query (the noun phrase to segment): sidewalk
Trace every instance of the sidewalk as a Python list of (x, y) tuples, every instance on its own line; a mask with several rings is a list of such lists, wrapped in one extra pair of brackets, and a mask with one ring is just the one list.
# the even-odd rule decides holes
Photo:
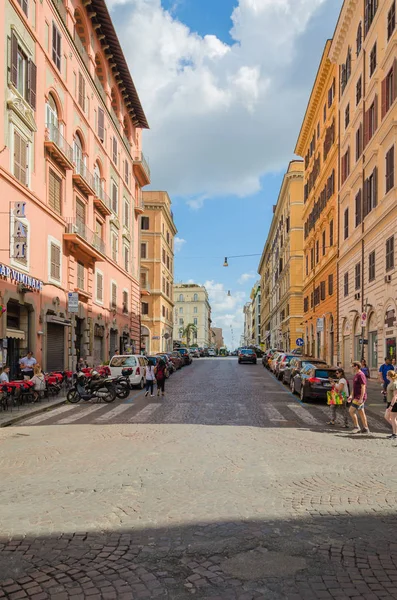
[(22, 419), (26, 418), (28, 416), (32, 416), (52, 409), (66, 402), (66, 396), (62, 393), (54, 398), (40, 400), (42, 402), (26, 404), (20, 407), (11, 407), (6, 411), (0, 411), (0, 427), (6, 427), (15, 423)]

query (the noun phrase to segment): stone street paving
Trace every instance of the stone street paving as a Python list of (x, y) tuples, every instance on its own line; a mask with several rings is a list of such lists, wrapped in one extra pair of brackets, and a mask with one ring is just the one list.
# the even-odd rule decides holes
[(331, 430), (325, 425), (328, 415), (325, 405), (303, 404), (259, 365), (238, 365), (235, 359), (200, 359), (170, 378), (165, 399), (147, 398), (135, 391), (126, 402), (110, 405), (62, 406), (0, 431), (0, 597), (12, 600), (148, 599), (152, 598), (221, 600), (278, 599), (397, 599), (397, 444), (386, 439), (389, 429), (383, 421), (380, 395), (369, 409), (370, 436), (354, 435), (339, 427)]

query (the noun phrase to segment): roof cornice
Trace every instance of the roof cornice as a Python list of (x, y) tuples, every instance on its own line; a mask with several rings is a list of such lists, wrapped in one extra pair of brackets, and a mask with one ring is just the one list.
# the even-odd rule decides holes
[(350, 26), (355, 13), (359, 4), (359, 0), (345, 0), (341, 9), (337, 24), (335, 30), (329, 54), (331, 62), (338, 63), (342, 47), (343, 47), (345, 40), (350, 30)]

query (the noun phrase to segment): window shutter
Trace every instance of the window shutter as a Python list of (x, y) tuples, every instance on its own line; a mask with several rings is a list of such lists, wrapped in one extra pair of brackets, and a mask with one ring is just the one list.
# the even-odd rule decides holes
[(117, 213), (118, 204), (117, 200), (117, 195), (118, 191), (117, 187), (113, 182), (112, 184), (112, 208), (113, 212)]
[(368, 212), (368, 193), (369, 181), (367, 178), (364, 182), (363, 193), (363, 218), (365, 218), (367, 216)]
[(79, 72), (79, 76), (78, 97), (78, 102), (83, 111), (85, 110), (85, 81), (83, 76), (81, 72)]
[(397, 98), (397, 59), (395, 58), (393, 62), (393, 95), (392, 102), (394, 102)]
[(369, 110), (364, 113), (364, 148), (366, 147), (369, 141)]
[(14, 131), (14, 175), (22, 184), (27, 185), (27, 178), (28, 146), (25, 141), (20, 135), (17, 131)]
[(374, 132), (377, 130), (378, 126), (378, 95), (376, 94), (374, 98)]
[(97, 299), (101, 301), (103, 300), (103, 278), (102, 274), (98, 273), (97, 274)]
[(98, 107), (98, 137), (100, 138), (101, 142), (104, 142), (104, 112), (102, 108)]
[(116, 284), (112, 283), (112, 307), (115, 308), (117, 304), (117, 289)]
[(36, 110), (36, 96), (37, 74), (37, 68), (35, 64), (29, 59), (28, 65), (27, 86), (27, 100), (33, 110)]
[(50, 168), (49, 173), (49, 204), (52, 209), (59, 214), (61, 214), (61, 199), (62, 181), (60, 177), (58, 177)]
[(11, 81), (14, 86), (17, 87), (18, 77), (18, 68), (17, 64), (18, 60), (18, 43), (17, 38), (13, 30), (11, 36)]
[(377, 206), (378, 192), (378, 169), (379, 168), (375, 167), (373, 173), (373, 197), (372, 204), (373, 208)]
[(60, 280), (60, 247), (55, 244), (51, 244), (51, 276), (53, 279)]
[(387, 110), (387, 77), (386, 77), (382, 80), (381, 85), (381, 120), (382, 118), (382, 121), (386, 114)]

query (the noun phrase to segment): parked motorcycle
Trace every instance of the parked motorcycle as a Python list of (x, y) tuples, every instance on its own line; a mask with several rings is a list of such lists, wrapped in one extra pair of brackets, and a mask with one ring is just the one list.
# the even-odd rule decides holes
[(82, 372), (77, 373), (74, 384), (67, 394), (67, 400), (72, 403), (78, 403), (82, 398), (85, 402), (94, 398), (109, 403), (113, 402), (116, 397), (116, 388), (111, 378), (102, 377), (94, 370), (89, 378)]
[(110, 378), (114, 385), (116, 390), (116, 394), (119, 399), (124, 399), (128, 397), (130, 393), (131, 388), (129, 378), (123, 375), (116, 377), (112, 377)]

